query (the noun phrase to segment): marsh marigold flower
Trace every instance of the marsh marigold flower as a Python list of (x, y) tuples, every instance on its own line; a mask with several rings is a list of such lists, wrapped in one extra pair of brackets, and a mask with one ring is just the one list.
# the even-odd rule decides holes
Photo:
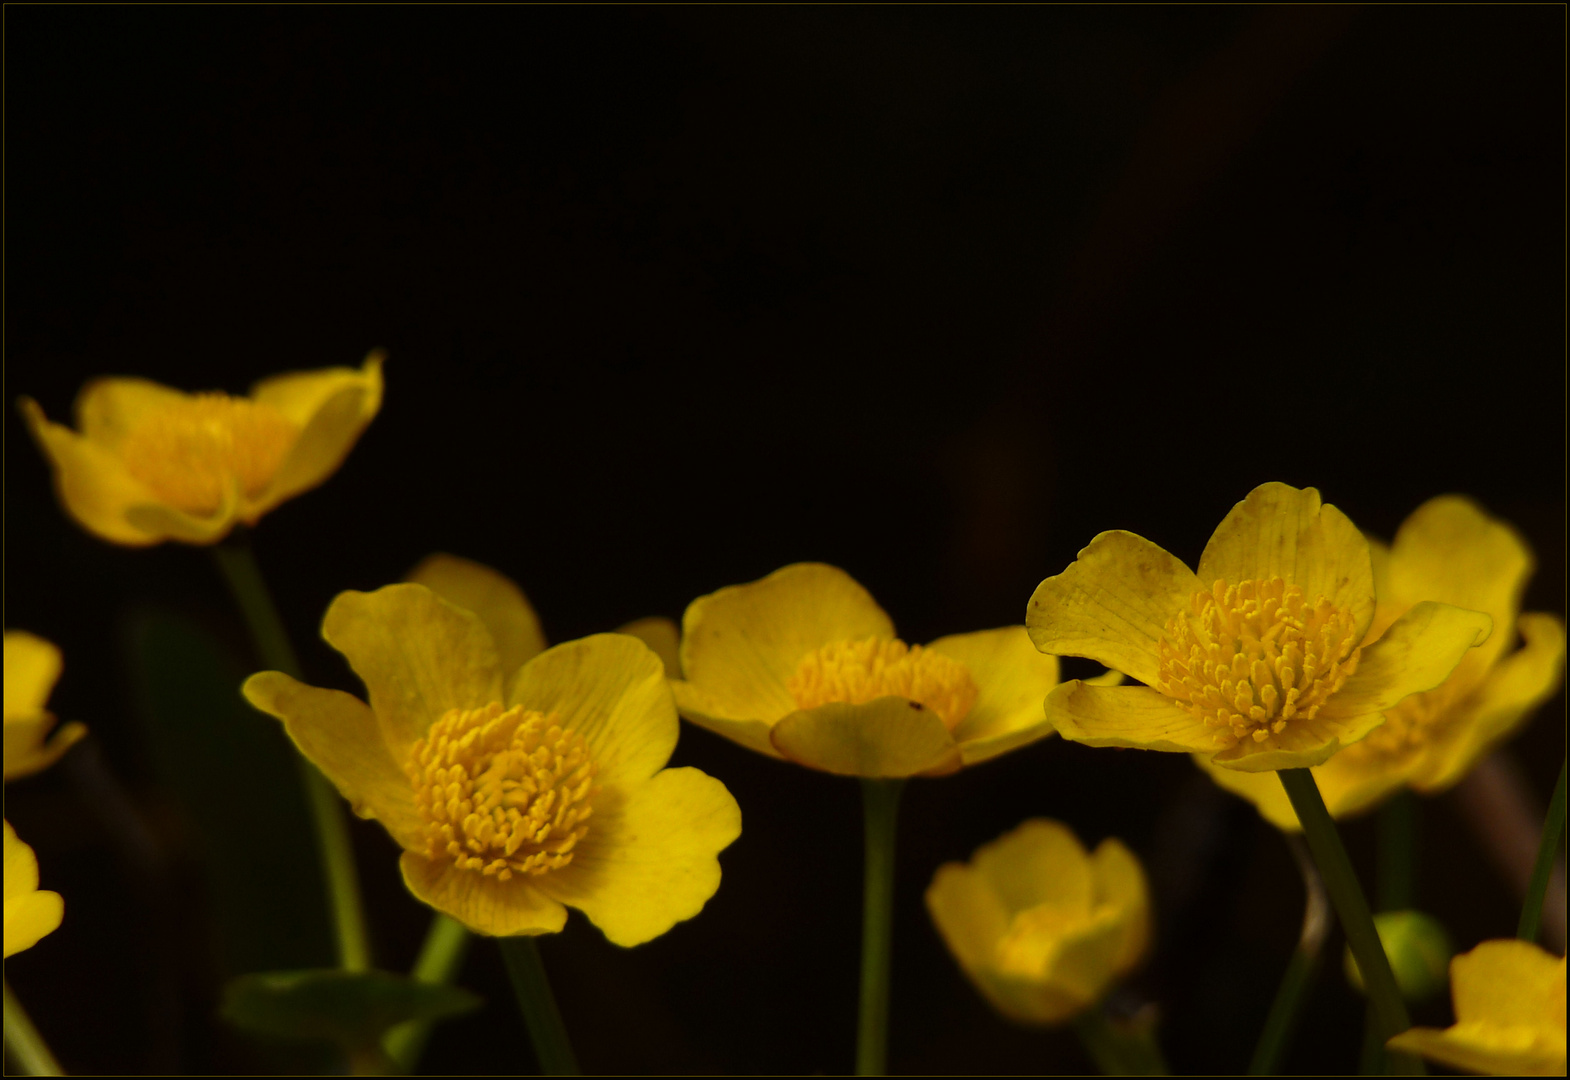
[(1450, 977), (1456, 1024), (1446, 1029), (1415, 1027), (1388, 1040), (1388, 1048), (1417, 1054), (1450, 1068), (1495, 1075), (1564, 1075), (1566, 1071), (1566, 960), (1522, 940), (1490, 940), (1451, 960)]
[(9, 957), (32, 946), (60, 926), (63, 916), (63, 898), (56, 892), (38, 890), (39, 877), (37, 860), (32, 849), (17, 837), (7, 820), (4, 824), (4, 957)]
[(720, 884), (718, 853), (740, 834), (740, 810), (722, 783), (693, 768), (666, 769), (679, 729), (662, 662), (643, 643), (627, 635), (603, 634), (561, 644), (518, 663), (533, 645), (506, 602), (466, 611), (422, 584), (404, 583), (370, 593), (346, 592), (336, 597), (323, 620), (323, 637), (347, 659), (368, 690), (369, 705), (347, 693), (307, 686), (277, 671), (254, 674), (242, 688), (254, 706), (282, 720), (295, 744), (341, 791), (359, 815), (379, 820), (403, 849), (401, 866), (406, 884), (418, 898), (481, 934), (504, 936), (557, 932), (565, 925), (565, 905), (578, 908), (619, 946), (639, 945), (698, 913)]
[(927, 646), (910, 646), (895, 637), (893, 623), (865, 589), (842, 570), (825, 564), (801, 563), (785, 567), (756, 582), (725, 588), (690, 603), (683, 620), (679, 657), (684, 679), (672, 681), (678, 709), (686, 719), (758, 752), (833, 773), (872, 778), (946, 774), (1050, 735), (1039, 700), (1058, 680), (1057, 659), (1036, 653), (1021, 626), (943, 637)]
[(1132, 747), (1206, 754), (1215, 765), (1251, 772), (1317, 766), (1385, 721), (1383, 713), (1409, 694), (1433, 688), (1448, 676), (1468, 649), (1487, 639), (1492, 621), (1486, 614), (1425, 600), (1404, 613), (1374, 642), (1364, 645), (1376, 609), (1369, 543), (1336, 507), (1322, 504), (1318, 492), (1270, 482), (1255, 489), (1225, 517), (1202, 553), (1197, 576), (1169, 553), (1142, 537), (1120, 530), (1098, 534), (1063, 573), (1042, 582), (1029, 602), (1026, 624), (1037, 647), (1049, 653), (1089, 657), (1145, 683), (1137, 687), (1097, 687), (1075, 680), (1058, 687), (1046, 699), (1046, 713), (1061, 736), (1091, 745)]
[(84, 528), (103, 539), (128, 546), (145, 546), (171, 540), (194, 544), (216, 544), (238, 524), (252, 525), (279, 504), (325, 482), (336, 470), (381, 405), (383, 354), (373, 351), (361, 369), (335, 368), (278, 375), (258, 382), (246, 398), (216, 392), (187, 394), (141, 378), (102, 378), (85, 385), (74, 404), (78, 431), (49, 421), (37, 403), (25, 397), (19, 402), (30, 431), (52, 464), (59, 498), (70, 515)]
[(1089, 854), (1067, 826), (1048, 819), (1033, 819), (977, 850), (969, 864), (948, 863), (940, 867), (926, 893), (927, 907), (948, 948), (972, 982), (999, 1011), (1013, 1020), (1033, 1024), (1062, 1024), (1098, 1002), (1118, 978), (1137, 966), (1147, 950), (1152, 929), (1146, 879), (1138, 860), (1115, 838), (1106, 839)]
[(87, 733), (85, 726), (77, 722), (68, 723), (57, 731), (52, 739), (46, 739), (56, 719), (45, 707), (48, 697), (61, 672), (62, 661), (59, 649), (51, 643), (30, 633), (9, 630), (4, 632), (4, 780), (8, 781), (33, 774), (51, 765)]
[[(1435, 689), (1413, 694), (1384, 712), (1386, 723), (1313, 770), (1316, 782), (1332, 816), (1350, 815), (1372, 807), (1405, 785), (1428, 796), (1455, 785), (1481, 758), (1516, 731), (1562, 683), (1566, 643), (1563, 623), (1553, 614), (1519, 612), (1521, 597), (1534, 565), (1531, 550), (1511, 527), (1490, 517), (1473, 501), (1453, 494), (1429, 500), (1405, 520), (1389, 548), (1371, 540), (1377, 608), (1366, 639), (1371, 643), (1420, 601), (1431, 600), (1484, 612), (1492, 617), (1494, 630), (1485, 642), (1465, 654), (1450, 676)], [(1300, 828), (1284, 789), (1273, 778), (1217, 768), (1204, 757), (1195, 758), (1220, 785), (1254, 802), (1266, 819), (1286, 830)]]

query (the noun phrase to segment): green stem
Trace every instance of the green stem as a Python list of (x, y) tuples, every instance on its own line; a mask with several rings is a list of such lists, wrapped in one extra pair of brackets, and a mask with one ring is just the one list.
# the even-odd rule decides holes
[(1418, 804), (1412, 792), (1403, 789), (1385, 803), (1378, 815), (1378, 861), (1375, 892), (1377, 910), (1382, 912), (1408, 910), (1414, 906), (1416, 895), (1417, 864)]
[[(438, 912), (433, 918), (420, 953), (411, 972), (412, 978), (419, 982), (447, 984), (455, 978), (466, 954), (471, 937), (462, 924)], [(432, 1021), (411, 1021), (390, 1029), (383, 1041), (383, 1051), (405, 1073), (413, 1073), (428, 1041), (434, 1025)]]
[[(370, 969), (370, 954), (361, 902), (359, 884), (348, 825), (337, 792), (310, 762), (299, 756), (298, 761), (307, 801), (316, 826), (319, 857), (327, 885), (337, 940), (340, 966), (352, 972)], [(262, 663), (299, 680), (301, 668), (246, 538), (235, 536), (212, 547), (213, 556), (244, 617)]]
[(1154, 1036), (1154, 1024), (1136, 1019), (1122, 1022), (1113, 1020), (1099, 1003), (1083, 1011), (1075, 1020), (1076, 1031), (1087, 1053), (1105, 1075), (1166, 1076), (1170, 1072)]
[(3, 1002), (4, 1045), (23, 1075), (60, 1076), (66, 1075), (11, 988), (5, 980)]
[(889, 1006), (895, 847), (898, 806), (904, 779), (862, 779), (865, 829), (863, 928), (856, 1068), (858, 1076), (884, 1075), (886, 1071), (887, 1026)]
[(1538, 855), (1518, 926), (1517, 938), (1534, 944), (1538, 937), (1542, 906), (1555, 863), (1557, 852), (1564, 830), (1566, 818), (1566, 769), (1563, 763), (1543, 829)]
[(1300, 938), (1282, 978), (1278, 991), (1259, 1038), (1249, 1069), (1249, 1075), (1275, 1075), (1279, 1070), (1280, 1062), (1293, 1033), (1299, 1013), (1317, 969), (1320, 956), (1330, 923), (1330, 907), (1323, 882), (1302, 837), (1288, 833), (1285, 837), (1304, 882), (1305, 890), (1305, 908)]
[[(1309, 769), (1282, 770), (1277, 774), (1295, 810), (1333, 906), (1365, 982), (1382, 1042), (1410, 1028), (1411, 1022), (1373, 922), (1370, 910), (1334, 823), (1327, 810)], [(1390, 1053), (1389, 1065), (1405, 1073), (1424, 1071), (1421, 1062), (1410, 1055)]]
[(543, 1075), (580, 1076), (578, 1065), (548, 981), (535, 940), (529, 936), (497, 938), (528, 1031)]

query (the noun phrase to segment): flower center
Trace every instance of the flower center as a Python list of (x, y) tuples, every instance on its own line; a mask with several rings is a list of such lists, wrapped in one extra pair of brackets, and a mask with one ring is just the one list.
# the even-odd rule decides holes
[(568, 865), (574, 848), (587, 832), (595, 769), (581, 735), (560, 728), (555, 716), (494, 703), (477, 710), (448, 710), (411, 749), (405, 770), (414, 788), (416, 807), (425, 822), (429, 858), (451, 857), (457, 867), (508, 880), (515, 873), (537, 875)]
[(906, 698), (934, 711), (951, 732), (968, 714), (979, 692), (965, 664), (919, 646), (908, 646), (900, 640), (871, 637), (863, 640), (832, 643), (807, 654), (786, 684), (800, 710), (835, 702), (864, 703), (890, 696)]
[(998, 970), (1002, 973), (1033, 979), (1042, 977), (1052, 957), (1061, 947), (1066, 938), (1088, 926), (1094, 919), (1095, 913), (1052, 904), (1042, 904), (1021, 911), (1014, 915), (1008, 929), (998, 941), (996, 954)]
[(269, 405), (220, 393), (202, 393), (171, 403), (151, 412), (128, 434), (120, 451), (127, 470), (167, 503), (193, 514), (206, 515), (218, 510), (230, 485), (235, 483), (246, 498), (256, 498), (270, 484), (299, 435), (300, 428)]
[(1360, 651), (1350, 610), (1338, 608), (1322, 597), (1310, 606), (1301, 587), (1276, 579), (1245, 581), (1233, 586), (1218, 580), (1212, 590), (1195, 592), (1188, 609), (1171, 618), (1158, 645), (1159, 676), (1155, 687), (1217, 730), (1218, 743), (1228, 748), (1247, 736), (1258, 742), (1283, 731), (1292, 720), (1309, 720), (1356, 669)]

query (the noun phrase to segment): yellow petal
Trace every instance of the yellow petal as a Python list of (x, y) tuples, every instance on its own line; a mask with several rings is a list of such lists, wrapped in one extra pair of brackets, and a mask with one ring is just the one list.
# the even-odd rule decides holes
[(1343, 746), (1355, 741), (1382, 722), (1381, 713), (1412, 693), (1432, 689), (1448, 677), (1467, 650), (1484, 641), (1492, 630), (1492, 620), (1485, 614), (1425, 600), (1404, 613), (1377, 641), (1363, 647), (1356, 672), (1327, 700), (1315, 719), (1334, 729)]
[(673, 620), (660, 616), (654, 616), (633, 621), (618, 628), (616, 632), (639, 638), (660, 658), (669, 678), (679, 679), (681, 675), (679, 652), (679, 629)]
[(78, 430), (84, 438), (106, 449), (117, 451), (128, 434), (146, 418), (190, 400), (192, 395), (146, 379), (126, 377), (106, 377), (92, 380), (81, 389), (74, 404), (74, 409)]
[(681, 670), (723, 719), (772, 723), (797, 709), (786, 684), (807, 654), (829, 643), (873, 637), (893, 638), (893, 624), (867, 591), (841, 569), (823, 564), (801, 563), (787, 566), (758, 581), (722, 589), (692, 602), (684, 615), (680, 650)]
[(520, 670), (506, 703), (556, 715), (561, 726), (582, 736), (597, 770), (596, 783), (606, 786), (645, 781), (665, 765), (676, 745), (680, 726), (661, 662), (640, 640), (622, 634), (600, 634), (558, 645), (534, 658)]
[(4, 958), (30, 947), (60, 925), (63, 915), (63, 901), (59, 894), (49, 891), (37, 891), (38, 879), (37, 861), (32, 849), (18, 838), (8, 822), (4, 822)]
[(237, 483), (230, 483), (223, 493), (221, 503), (210, 517), (198, 517), (171, 505), (155, 501), (129, 507), (125, 514), (127, 524), (161, 540), (170, 539), (196, 545), (203, 545), (215, 543), (227, 536), (241, 518), (242, 502)]
[(973, 706), (953, 731), (966, 764), (978, 762), (1052, 734), (1044, 716), (1042, 701), (1058, 681), (1059, 665), (1057, 657), (1039, 652), (1021, 625), (944, 637), (932, 642), (928, 649), (965, 664), (979, 692)]
[(360, 370), (334, 368), (276, 376), (255, 384), (251, 398), (276, 409), (303, 429), (270, 487), (256, 502), (261, 511), (321, 484), (336, 471), (366, 426), (379, 410), (383, 391), (381, 368), (385, 355), (378, 350), (371, 352)]
[(727, 706), (714, 700), (690, 683), (671, 678), (670, 685), (679, 714), (690, 722), (752, 750), (776, 758), (782, 757), (769, 739), (773, 721), (755, 720), (732, 720), (723, 715)]
[(24, 631), (6, 630), (4, 634), (4, 685), (3, 696), (5, 717), (32, 714), (43, 709), (62, 669), (62, 657), (59, 649), (45, 639)]
[(1435, 794), (1454, 785), (1498, 743), (1516, 731), (1543, 704), (1557, 693), (1563, 681), (1566, 646), (1565, 625), (1554, 615), (1527, 612), (1518, 617), (1517, 627), (1524, 642), (1523, 648), (1497, 662), (1467, 699), (1457, 704), (1455, 713), (1432, 727), (1422, 761), (1412, 776), (1412, 786), (1425, 794)]
[(1521, 1024), (1550, 1029), (1557, 1028), (1562, 1038), (1565, 1029), (1566, 961), (1533, 944), (1513, 938), (1484, 941), (1468, 953), (1456, 955), (1451, 962), (1452, 997), (1458, 1022), (1491, 1022), (1502, 1025)]
[(677, 923), (696, 916), (718, 888), (722, 876), (717, 855), (741, 834), (741, 812), (723, 783), (693, 768), (666, 769), (644, 782), (631, 784), (613, 793), (608, 789), (597, 796), (591, 827), (568, 866), (538, 879), (541, 891), (581, 911), (616, 945), (631, 947), (661, 935)]
[(951, 862), (939, 867), (925, 895), (928, 911), (951, 952), (968, 973), (994, 963), (997, 945), (1008, 929), (1011, 914), (981, 874), (966, 864)]
[(1046, 715), (1063, 738), (1093, 746), (1119, 746), (1168, 751), (1216, 753), (1219, 744), (1213, 729), (1156, 691), (1143, 686), (1113, 687), (1091, 685), (1081, 680), (1073, 680), (1054, 689), (1045, 702)]
[(1361, 640), (1373, 617), (1375, 598), (1368, 542), (1344, 514), (1332, 505), (1322, 504), (1316, 488), (1298, 489), (1279, 483), (1266, 483), (1256, 488), (1225, 517), (1212, 536), (1201, 557), (1197, 577), (1207, 586), (1220, 579), (1230, 583), (1279, 577), (1302, 588), (1311, 603), (1321, 596), (1352, 613), (1357, 639)]
[(31, 847), (20, 840), (9, 822), (4, 821), (4, 874), (3, 879), (4, 899), (8, 902), (26, 895), (36, 890), (39, 882), (36, 857)]
[(946, 726), (935, 712), (905, 698), (887, 697), (860, 704), (834, 702), (789, 714), (772, 727), (770, 736), (776, 750), (788, 759), (815, 769), (842, 775), (872, 778), (893, 778), (924, 774), (940, 775), (957, 770), (961, 763), (959, 750)]
[(28, 717), (6, 718), (4, 725), (4, 780), (9, 781), (35, 774), (55, 763), (72, 746), (87, 734), (86, 726), (76, 721), (64, 725), (47, 743), (43, 739), (55, 722), (55, 717), (46, 711)]
[(331, 781), (359, 816), (378, 819), (403, 848), (425, 848), (425, 827), (414, 804), (412, 786), (403, 769), (403, 762), (393, 758), (372, 710), (351, 694), (304, 685), (284, 673), (268, 671), (252, 675), (242, 686), (242, 694), (256, 708), (283, 721), (286, 731), (304, 756)]
[(1008, 915), (1045, 903), (1089, 913), (1095, 896), (1095, 883), (1088, 854), (1067, 825), (1051, 819), (1037, 818), (1027, 820), (1009, 832), (979, 848), (973, 856), (972, 865), (991, 890), (999, 897)]
[(536, 878), (516, 876), (503, 882), (470, 870), (455, 869), (450, 860), (434, 861), (406, 850), (399, 861), (406, 885), (416, 898), (457, 920), (474, 933), (490, 936), (536, 935), (559, 932), (566, 922), (566, 910), (560, 903), (544, 895), (536, 886)]
[(1102, 911), (1094, 914), (1081, 926), (1068, 932), (1052, 955), (1044, 973), (1046, 981), (1079, 1002), (1080, 1009), (1088, 1007), (1103, 997), (1115, 977), (1116, 965), (1124, 941), (1124, 927), (1111, 911)]
[(1156, 681), (1159, 665), (1156, 646), (1170, 618), (1185, 607), (1202, 584), (1176, 557), (1142, 537), (1120, 530), (1099, 533), (1062, 574), (1042, 581), (1027, 606), (1026, 627), (1037, 648), (1047, 653), (1087, 657), (1148, 684)]
[(510, 578), (480, 563), (444, 553), (436, 553), (427, 557), (406, 575), (405, 580), (425, 586), (450, 603), (477, 615), (490, 633), (496, 649), (501, 670), (509, 675), (546, 648), (547, 643), (537, 615), (522, 591)]
[(107, 449), (58, 424), (48, 421), (35, 401), (24, 397), (18, 402), (31, 433), (52, 466), (58, 498), (72, 518), (85, 529), (103, 539), (127, 546), (145, 546), (162, 542), (167, 537), (130, 518), (131, 510), (152, 504), (153, 496), (127, 472), (119, 458)]
[(1566, 1056), (1563, 1036), (1557, 1042), (1530, 1028), (1459, 1024), (1447, 1029), (1415, 1027), (1390, 1039), (1386, 1044), (1389, 1049), (1419, 1055), (1452, 1069), (1488, 1075), (1565, 1075)]
[(502, 700), (502, 679), (492, 638), (477, 616), (453, 606), (422, 585), (397, 583), (370, 593), (347, 591), (334, 598), (323, 621), (322, 637), (345, 657), (367, 688), (370, 703), (392, 757), (401, 761), (414, 741), (423, 737), (430, 725), (450, 709), (476, 709)]
[(1122, 974), (1134, 969), (1148, 949), (1152, 931), (1148, 884), (1139, 860), (1118, 839), (1109, 837), (1101, 843), (1090, 857), (1096, 900), (1107, 903), (1116, 912), (1119, 937), (1112, 961), (1114, 974)]
[[(1311, 771), (1329, 812), (1337, 820), (1353, 817), (1377, 805), (1404, 785), (1417, 762), (1417, 752), (1394, 754), (1374, 750), (1366, 740), (1341, 750)], [(1301, 827), (1283, 787), (1273, 771), (1243, 771), (1213, 762), (1210, 755), (1197, 754), (1192, 758), (1219, 786), (1253, 803), (1262, 816), (1274, 826), (1288, 832), (1300, 832)]]

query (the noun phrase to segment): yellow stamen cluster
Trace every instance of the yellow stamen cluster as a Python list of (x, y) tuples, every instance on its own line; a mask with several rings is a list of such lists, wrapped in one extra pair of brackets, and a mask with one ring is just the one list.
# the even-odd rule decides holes
[(1155, 689), (1174, 699), (1217, 731), (1218, 744), (1228, 747), (1249, 736), (1258, 743), (1283, 731), (1293, 720), (1309, 720), (1355, 670), (1360, 653), (1351, 614), (1321, 597), (1310, 606), (1301, 587), (1274, 578), (1231, 585), (1217, 580), (1212, 590), (1195, 592), (1188, 609), (1171, 618), (1158, 645), (1159, 675)]
[(1385, 721), (1362, 741), (1346, 748), (1343, 753), (1356, 750), (1362, 753), (1394, 753), (1419, 747), (1428, 742), (1434, 730), (1450, 711), (1454, 696), (1444, 685), (1434, 690), (1412, 694), (1384, 713)]
[(275, 478), (301, 430), (272, 406), (220, 393), (201, 393), (167, 404), (145, 416), (127, 435), (120, 451), (127, 470), (167, 503), (194, 514), (206, 515), (218, 510), (232, 485), (248, 499), (260, 495)]
[(799, 709), (809, 709), (833, 702), (864, 703), (888, 696), (903, 697), (935, 712), (951, 732), (962, 721), (975, 702), (978, 690), (965, 664), (919, 646), (908, 646), (900, 640), (873, 638), (835, 643), (819, 648), (805, 657), (786, 684)]
[(429, 858), (452, 857), (456, 866), (508, 881), (514, 873), (537, 875), (568, 865), (576, 844), (587, 834), (595, 769), (581, 735), (560, 728), (554, 716), (494, 703), (478, 710), (448, 710), (412, 748), (405, 769), (414, 788), (415, 804), (426, 825)]

